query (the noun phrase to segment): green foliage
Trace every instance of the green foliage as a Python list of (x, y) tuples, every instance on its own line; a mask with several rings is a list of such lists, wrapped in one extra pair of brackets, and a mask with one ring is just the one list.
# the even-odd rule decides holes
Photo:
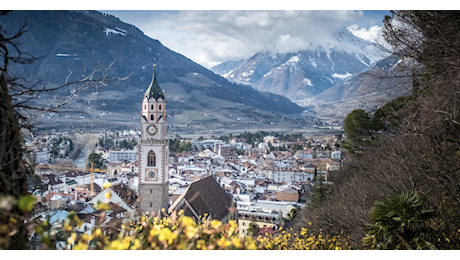
[(177, 136), (173, 139), (170, 139), (169, 142), (169, 148), (170, 152), (176, 152), (191, 151), (192, 144), (190, 142), (186, 141), (181, 141), (181, 137), (179, 135), (175, 135)]
[(203, 136), (201, 136), (196, 140), (201, 141), (205, 140), (204, 139)]
[(319, 174), (315, 173), (315, 176), (313, 182), (312, 189), (313, 195), (310, 200), (309, 205), (309, 207), (319, 207), (323, 205), (323, 203), (326, 199), (332, 192), (332, 190), (330, 186), (323, 183), (322, 177), (321, 174)]
[(349, 153), (354, 153), (359, 154), (364, 146), (370, 142), (373, 138), (373, 130), (371, 126), (371, 118), (369, 113), (364, 110), (360, 109), (356, 109), (347, 115), (344, 121), (344, 129), (347, 135), (347, 141), (345, 146), (344, 144), (344, 148), (346, 148)]
[(291, 222), (294, 221), (296, 216), (297, 216), (298, 210), (297, 208), (292, 208), (290, 212), (287, 214), (287, 218), (283, 218), (283, 221), (287, 222)]
[(355, 109), (350, 113), (346, 116), (344, 123), (344, 129), (347, 135), (347, 139), (356, 142), (360, 142), (367, 139), (371, 138), (370, 116), (369, 113), (364, 110), (360, 109)]
[(119, 143), (119, 147), (122, 149), (133, 150), (136, 145), (137, 145), (137, 141), (133, 139), (134, 140), (126, 141), (128, 140), (123, 140), (120, 142)]
[(423, 209), (427, 199), (427, 194), (420, 199), (417, 192), (404, 192), (395, 196), (382, 199), (376, 202), (370, 212), (370, 223), (368, 227), (366, 236), (363, 240), (364, 246), (375, 247), (378, 249), (405, 249), (409, 247), (413, 249), (414, 245), (419, 249), (426, 247), (434, 247), (433, 243), (429, 242), (434, 238), (435, 231), (429, 227), (429, 223), (437, 216), (436, 211), (432, 209), (429, 210)]
[(405, 107), (405, 105), (413, 98), (410, 96), (403, 96), (391, 101), (383, 106), (382, 108), (377, 109), (374, 115), (370, 124), (370, 127), (373, 131), (388, 130), (388, 126), (393, 128), (399, 125), (399, 118), (395, 115), (398, 111)]
[(263, 142), (263, 137), (269, 134), (267, 133), (269, 132), (259, 131), (255, 132), (257, 133), (252, 133), (248, 132), (244, 131), (246, 132), (240, 134), (235, 137), (240, 138), (244, 138), (246, 143), (251, 144), (253, 144), (253, 142)]
[(114, 143), (111, 139), (107, 138), (106, 137), (105, 143), (103, 138), (99, 138), (98, 145), (102, 147), (106, 150), (110, 149), (115, 148), (115, 144)]
[(24, 196), (19, 199), (18, 203), (18, 207), (21, 211), (26, 212), (27, 212), (31, 211), (34, 205), (36, 198), (33, 196), (27, 195), (29, 196)]
[(190, 142), (186, 141), (182, 141), (180, 144), (178, 149), (177, 152), (179, 152), (179, 153), (183, 151), (190, 151), (191, 149), (192, 144)]
[(303, 148), (301, 145), (297, 144), (295, 144), (293, 148), (293, 153), (297, 152), (298, 150), (302, 150)]
[(94, 165), (94, 168), (103, 169), (106, 167), (102, 158), (102, 154), (93, 152), (88, 156), (88, 163), (87, 167), (90, 168), (91, 168), (91, 163), (95, 164)]
[(171, 139), (169, 141), (169, 151), (172, 152), (177, 152), (179, 148), (181, 142), (180, 137), (175, 137), (177, 138)]

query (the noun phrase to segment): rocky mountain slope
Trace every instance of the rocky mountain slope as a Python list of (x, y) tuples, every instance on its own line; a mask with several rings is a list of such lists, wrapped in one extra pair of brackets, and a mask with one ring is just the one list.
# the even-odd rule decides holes
[(315, 96), (316, 100), (322, 100), (326, 102), (340, 101), (342, 100), (362, 98), (373, 96), (380, 96), (379, 97), (391, 100), (399, 96), (404, 95), (410, 92), (411, 82), (411, 78), (407, 76), (407, 72), (401, 65), (401, 60), (395, 56), (390, 56), (376, 63), (372, 68), (365, 72), (349, 79), (343, 83), (334, 86)]
[[(148, 86), (152, 77), (152, 64), (157, 64), (157, 79), (166, 93), (171, 124), (195, 125), (214, 124), (218, 127), (234, 124), (261, 122), (263, 118), (277, 118), (277, 114), (298, 114), (304, 110), (283, 96), (258, 91), (250, 87), (232, 83), (181, 55), (170, 50), (159, 42), (146, 36), (137, 27), (125, 23), (113, 16), (94, 11), (14, 11), (0, 18), (1, 27), (11, 33), (16, 32), (23, 21), (27, 20), (27, 32), (20, 39), (22, 51), (43, 57), (31, 65), (22, 65), (12, 64), (10, 72), (15, 75), (23, 77), (30, 82), (61, 85), (67, 80), (77, 81), (97, 67), (106, 68), (113, 63), (108, 75), (114, 79), (129, 77), (124, 80), (114, 80), (107, 86), (80, 92), (77, 98), (69, 103), (68, 107), (83, 109), (95, 118), (100, 118), (102, 128), (126, 124), (137, 126), (142, 93)], [(73, 88), (69, 87), (53, 93), (53, 100), (68, 95)], [(125, 117), (102, 120), (102, 114), (117, 113)], [(45, 95), (35, 103), (53, 102), (45, 99)], [(74, 116), (73, 123), (81, 119)]]
[[(241, 84), (246, 84), (251, 86), (255, 89), (283, 95), (294, 101), (301, 99), (312, 97), (335, 85), (342, 83), (347, 79), (371, 68), (372, 65), (386, 56), (369, 39), (365, 39), (355, 36), (352, 32), (359, 34), (358, 28), (353, 27), (348, 29), (346, 28), (336, 33), (324, 46), (315, 49), (283, 54), (266, 52), (260, 52), (249, 58), (243, 65), (230, 68), (230, 62), (221, 65), (227, 70), (220, 70), (219, 72), (231, 81)], [(212, 68), (217, 74), (218, 71)]]

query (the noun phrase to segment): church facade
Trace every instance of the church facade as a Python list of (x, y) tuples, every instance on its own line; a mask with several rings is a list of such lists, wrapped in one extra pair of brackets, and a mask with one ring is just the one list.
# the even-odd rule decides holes
[(141, 135), (138, 146), (139, 178), (139, 195), (140, 199), (139, 214), (159, 214), (163, 208), (168, 212), (168, 194), (169, 182), (168, 169), (169, 147), (169, 141), (166, 137), (166, 103), (165, 96), (158, 83), (156, 77), (154, 69), (153, 79), (142, 100), (141, 121)]

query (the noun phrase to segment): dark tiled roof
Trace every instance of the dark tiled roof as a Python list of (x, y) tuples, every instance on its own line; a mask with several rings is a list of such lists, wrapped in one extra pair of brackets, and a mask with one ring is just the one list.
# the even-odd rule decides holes
[(122, 212), (126, 212), (127, 210), (119, 206), (118, 205), (111, 202), (109, 202), (109, 206), (113, 212), (115, 212), (117, 214)]
[(228, 209), (231, 205), (231, 198), (227, 194), (219, 185), (212, 176), (210, 176), (203, 179), (196, 181), (191, 184), (184, 197), (196, 212), (198, 215), (202, 216), (206, 213), (211, 216), (212, 219), (222, 220), (225, 216), (229, 214), (229, 210)]
[(147, 98), (148, 99), (153, 98), (156, 100), (160, 99), (161, 97), (164, 101), (165, 97), (164, 94), (159, 85), (156, 79), (156, 75), (154, 71), (153, 79), (149, 87), (145, 93), (145, 95)]

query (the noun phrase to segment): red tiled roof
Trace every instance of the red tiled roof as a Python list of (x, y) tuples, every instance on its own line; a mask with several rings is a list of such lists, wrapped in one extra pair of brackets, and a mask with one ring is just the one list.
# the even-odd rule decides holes
[(259, 230), (258, 234), (261, 235), (268, 235), (273, 234), (277, 231), (270, 227), (263, 227)]

